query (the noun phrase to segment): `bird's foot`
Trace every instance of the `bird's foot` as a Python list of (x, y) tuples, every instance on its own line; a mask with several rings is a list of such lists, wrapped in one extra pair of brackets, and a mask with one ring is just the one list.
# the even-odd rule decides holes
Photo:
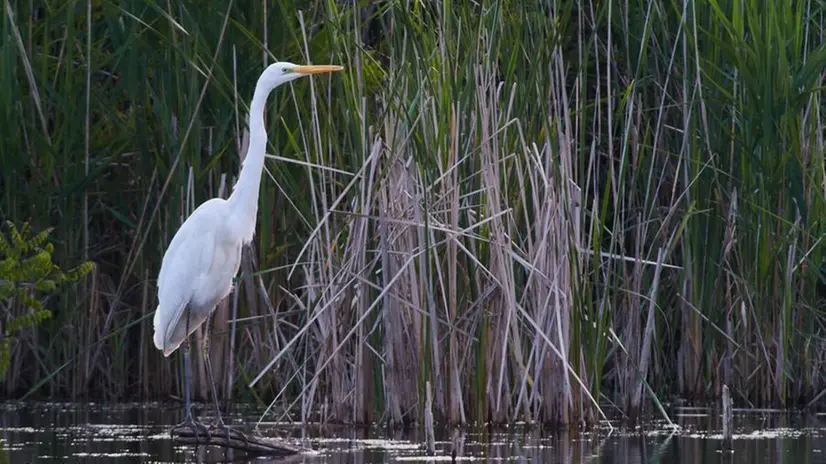
[(243, 432), (231, 428), (224, 423), (222, 418), (218, 417), (209, 427), (208, 432), (213, 436), (219, 437), (223, 436), (228, 440), (235, 440), (242, 441), (247, 445), (249, 444), (248, 437)]
[[(200, 442), (200, 437), (204, 437), (204, 443), (209, 443), (210, 433), (207, 427), (203, 423), (193, 420), (192, 416), (188, 415), (186, 419), (181, 423), (173, 427), (170, 431), (170, 435), (174, 439), (176, 434), (180, 436), (190, 436), (189, 434), (195, 438), (196, 443)], [(189, 433), (186, 432), (188, 429)]]

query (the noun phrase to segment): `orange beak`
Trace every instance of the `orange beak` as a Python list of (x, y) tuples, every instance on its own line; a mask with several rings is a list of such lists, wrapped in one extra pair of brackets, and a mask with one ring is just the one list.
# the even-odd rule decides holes
[(297, 66), (293, 71), (300, 74), (315, 74), (333, 72), (338, 71), (343, 69), (343, 66), (333, 65), (307, 65), (303, 66)]

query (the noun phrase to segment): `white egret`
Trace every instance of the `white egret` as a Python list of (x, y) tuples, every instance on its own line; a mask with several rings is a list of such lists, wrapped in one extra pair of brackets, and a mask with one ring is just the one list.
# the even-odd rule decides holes
[[(243, 246), (252, 240), (256, 225), (260, 180), (265, 160), (267, 137), (264, 122), (264, 111), (269, 94), (278, 86), (304, 76), (341, 70), (341, 66), (328, 65), (304, 66), (286, 62), (277, 62), (268, 66), (258, 79), (250, 106), (249, 121), (249, 145), (238, 179), (228, 199), (214, 198), (202, 203), (182, 224), (173, 238), (163, 258), (157, 282), (159, 303), (154, 316), (154, 344), (168, 358), (183, 342), (186, 419), (172, 430), (189, 426), (197, 438), (200, 431), (210, 434), (202, 424), (194, 422), (191, 413), (189, 335), (208, 319), (216, 307), (232, 290), (232, 282), (239, 269)], [(218, 426), (225, 429), (218, 406), (213, 377), (208, 355), (208, 342), (205, 337), (204, 350), (212, 395), (218, 417)]]

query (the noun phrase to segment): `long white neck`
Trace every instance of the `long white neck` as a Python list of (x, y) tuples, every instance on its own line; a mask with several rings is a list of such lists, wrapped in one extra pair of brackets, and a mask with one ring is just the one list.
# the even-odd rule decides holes
[(255, 230), (257, 215), (261, 176), (264, 167), (267, 138), (264, 122), (264, 111), (267, 99), (272, 88), (259, 82), (256, 87), (250, 107), (249, 120), (249, 140), (248, 149), (240, 171), (239, 177), (228, 200), (230, 208), (229, 226), (234, 232), (240, 235), (244, 243), (248, 243), (252, 240)]

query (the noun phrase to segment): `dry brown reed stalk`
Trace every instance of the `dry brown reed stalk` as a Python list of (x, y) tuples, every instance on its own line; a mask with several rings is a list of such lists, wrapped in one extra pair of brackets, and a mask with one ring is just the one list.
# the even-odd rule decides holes
[[(542, 332), (552, 338), (560, 349), (562, 359), (552, 354), (535, 329), (530, 357), (537, 381), (530, 392), (519, 393), (528, 397), (531, 408), (542, 412), (538, 419), (544, 422), (567, 423), (573, 403), (573, 394), (566, 366), (569, 362), (571, 286), (570, 266), (568, 262), (572, 248), (569, 244), (571, 235), (567, 219), (568, 203), (565, 176), (557, 177), (550, 172), (557, 166), (550, 156), (550, 146), (546, 145), (542, 153), (535, 153), (537, 160), (547, 171), (541, 174), (529, 171), (531, 190), (542, 197), (534, 200), (535, 236), (528, 243), (527, 253), (530, 264), (522, 305), (533, 309), (532, 314)], [(522, 381), (522, 389), (527, 388), (527, 375)], [(565, 149), (560, 146), (564, 157)], [(561, 138), (560, 145), (565, 143)]]
[[(547, 141), (541, 153), (535, 152), (539, 174), (530, 176), (533, 190), (544, 193), (544, 197), (538, 200), (541, 209), (534, 214), (534, 220), (542, 234), (537, 237), (537, 246), (533, 254), (536, 273), (531, 283), (534, 289), (533, 298), (536, 319), (554, 337), (562, 357), (549, 355), (547, 347), (541, 346), (536, 361), (550, 364), (544, 371), (541, 394), (535, 395), (532, 403), (538, 406), (541, 397), (542, 421), (564, 424), (570, 423), (574, 414), (573, 408), (581, 409), (582, 405), (576, 405), (574, 399), (584, 397), (581, 393), (574, 394), (568, 370), (569, 365), (579, 371), (586, 383), (588, 373), (578, 358), (569, 359), (571, 336), (573, 284), (572, 263), (582, 246), (582, 236), (579, 227), (579, 212), (576, 207), (579, 201), (579, 192), (576, 184), (572, 155), (575, 151), (573, 144), (577, 137), (570, 111), (570, 101), (563, 75), (564, 65), (561, 54), (555, 54), (551, 67), (549, 114), (557, 124), (556, 141), (554, 145)], [(539, 337), (535, 336), (535, 346), (541, 343)]]
[(651, 356), (652, 339), (656, 330), (655, 323), (656, 323), (655, 312), (658, 291), (662, 266), (665, 256), (665, 250), (662, 248), (658, 248), (657, 264), (649, 293), (647, 319), (640, 347), (638, 374), (636, 385), (631, 395), (630, 406), (628, 410), (632, 417), (639, 414), (641, 410), (642, 401), (643, 385), (647, 377), (649, 368), (649, 363)]
[[(410, 265), (414, 250), (422, 251), (416, 242), (418, 235), (416, 228), (399, 224), (396, 220), (403, 219), (414, 220), (418, 206), (414, 175), (406, 166), (410, 159), (404, 150), (388, 152), (388, 175), (379, 193), (379, 231), (382, 283), (384, 288), (390, 288), (392, 276), (401, 275), (391, 292), (384, 294), (382, 308), (382, 321), (384, 325), (384, 349), (385, 419), (391, 426), (401, 424), (405, 419), (415, 421), (419, 417), (418, 408), (421, 396), (415, 379), (419, 378), (419, 368), (425, 355), (423, 299), (420, 271)], [(398, 140), (406, 138), (407, 134), (400, 133), (401, 128), (385, 125), (387, 140)]]
[[(491, 222), (490, 245), (491, 245), (490, 272), (499, 287), (499, 292), (492, 305), (494, 320), (491, 329), (488, 358), (492, 360), (487, 381), (491, 411), (491, 420), (496, 423), (504, 423), (508, 420), (507, 413), (511, 410), (512, 386), (510, 382), (510, 372), (519, 375), (525, 370), (521, 348), (522, 342), (517, 325), (516, 306), (511, 241), (512, 231), (508, 230), (510, 223), (502, 217), (503, 206), (505, 193), (500, 191), (499, 184), (501, 166), (499, 161), (502, 157), (496, 134), (500, 119), (499, 106), (496, 98), (498, 94), (493, 75), (489, 70), (478, 69), (476, 73), (477, 93), (481, 143), (480, 148), (483, 183), (486, 189), (488, 215), (497, 218)], [(513, 356), (513, 365), (510, 361), (509, 351)]]
[[(448, 351), (448, 401), (447, 422), (451, 424), (463, 424), (467, 422), (464, 405), (459, 360), (459, 347), (462, 346), (456, 328), (458, 321), (458, 304), (457, 300), (459, 291), (457, 273), (458, 256), (457, 243), (459, 239), (456, 234), (451, 234), (447, 246), (448, 281), (446, 286), (448, 315), (447, 328), (449, 332)], [(449, 218), (447, 222), (452, 230), (459, 230), (460, 212), (460, 186), (458, 180), (458, 173), (459, 129), (457, 119), (457, 109), (455, 103), (451, 105), (448, 168), (449, 175), (445, 176), (443, 182), (444, 196), (449, 208)]]
[(736, 221), (738, 206), (737, 189), (732, 192), (730, 201), (725, 234), (723, 244), (722, 260), (728, 272), (725, 273), (725, 290), (727, 306), (725, 310), (725, 332), (727, 336), (725, 353), (723, 362), (722, 385), (733, 385), (733, 358), (736, 351), (732, 342), (734, 336), (733, 329), (733, 319), (739, 312), (740, 302), (736, 300), (733, 294), (736, 285), (732, 276), (735, 265), (736, 255), (732, 252), (735, 248), (735, 243), (737, 239), (737, 225)]
[[(355, 307), (355, 317), (360, 320), (367, 318), (366, 310), (369, 306), (370, 277), (379, 261), (375, 258), (368, 263), (368, 252), (371, 232), (368, 217), (359, 217), (348, 223), (348, 236), (353, 235), (344, 251), (345, 255), (343, 269), (352, 276), (358, 276), (349, 298)], [(375, 421), (375, 407), (370, 403), (370, 399), (375, 397), (374, 379), (376, 374), (375, 358), (372, 354), (370, 338), (375, 328), (368, 329), (360, 323), (354, 342), (355, 346), (351, 399), (351, 420), (356, 423), (371, 423)], [(361, 177), (361, 181), (358, 202), (354, 208), (369, 211), (373, 209), (375, 191), (372, 186), (376, 179), (380, 159), (377, 155), (372, 160), (368, 175)], [(373, 138), (365, 132), (364, 146)]]
[(431, 385), (430, 381), (426, 381), (425, 386), (424, 426), (426, 450), (428, 455), (435, 455), (435, 442), (434, 419), (432, 408), (433, 403), (432, 396)]

